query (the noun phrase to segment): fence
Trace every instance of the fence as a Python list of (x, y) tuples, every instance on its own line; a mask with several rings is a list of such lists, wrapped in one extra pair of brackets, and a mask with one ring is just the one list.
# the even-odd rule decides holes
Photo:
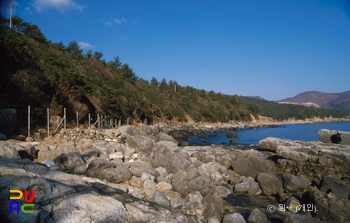
[[(96, 128), (100, 130), (105, 129), (116, 128), (121, 126), (121, 119), (108, 119), (106, 115), (94, 114), (92, 114), (88, 113), (88, 129)], [(46, 111), (47, 121), (47, 136), (50, 136), (50, 127), (53, 127), (53, 134), (55, 134), (58, 130), (58, 129), (62, 128), (66, 131), (67, 125), (67, 109), (63, 107), (63, 117), (61, 118), (58, 116), (51, 116), (50, 118), (50, 110), (48, 107)], [(31, 108), (32, 107), (28, 106), (27, 118), (28, 136), (29, 138), (31, 135)], [(81, 120), (79, 123), (79, 113), (77, 112), (73, 112), (75, 113), (76, 127), (79, 128), (80, 126)], [(55, 120), (50, 120), (52, 119), (49, 119), (54, 117), (59, 117)], [(127, 118), (127, 124), (129, 124)], [(86, 120), (83, 122), (86, 123)]]

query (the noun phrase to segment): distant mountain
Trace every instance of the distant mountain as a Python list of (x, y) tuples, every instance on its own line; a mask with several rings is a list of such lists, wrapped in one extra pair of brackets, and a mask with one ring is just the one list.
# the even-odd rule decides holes
[(298, 94), (294, 97), (283, 99), (279, 101), (278, 102), (278, 103), (283, 104), (296, 104), (303, 105), (309, 107), (313, 107), (330, 109), (334, 109), (343, 111), (350, 112), (350, 91), (348, 91), (341, 93), (327, 93), (315, 91), (309, 91)]

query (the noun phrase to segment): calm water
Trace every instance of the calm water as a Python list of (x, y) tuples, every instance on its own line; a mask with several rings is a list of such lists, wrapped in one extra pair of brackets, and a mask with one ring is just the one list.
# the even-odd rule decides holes
[[(296, 140), (313, 141), (319, 141), (318, 131), (323, 128), (331, 130), (348, 131), (350, 132), (350, 122), (334, 122), (330, 123), (315, 123), (295, 124), (291, 124), (281, 125), (277, 128), (264, 128), (250, 129), (234, 130), (238, 137), (233, 139), (239, 144), (244, 145), (250, 145), (252, 144), (257, 145), (259, 141), (268, 137), (274, 137), (288, 139)], [(210, 144), (228, 144), (231, 139), (225, 137), (226, 132), (215, 132), (216, 137), (209, 137), (210, 133), (206, 134), (205, 137)], [(196, 137), (188, 140), (190, 144), (199, 144), (197, 145), (205, 144), (201, 138)]]

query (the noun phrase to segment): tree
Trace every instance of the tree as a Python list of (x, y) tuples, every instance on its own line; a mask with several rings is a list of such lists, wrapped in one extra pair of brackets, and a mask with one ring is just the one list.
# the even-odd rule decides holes
[(133, 80), (137, 80), (137, 78), (132, 68), (129, 68), (131, 67), (127, 64), (124, 64), (120, 69), (119, 71), (122, 76), (127, 79)]
[(111, 70), (116, 71), (117, 71), (121, 68), (122, 64), (120, 58), (117, 56), (116, 56), (113, 61), (109, 61), (108, 63), (108, 67), (109, 66)]
[(101, 61), (102, 57), (103, 57), (103, 53), (101, 52), (97, 51), (93, 53), (93, 58), (97, 60)]
[(167, 87), (167, 83), (165, 78), (163, 78), (160, 83), (159, 86), (159, 87), (161, 90), (165, 90)]
[(158, 87), (159, 85), (159, 84), (158, 80), (154, 77), (153, 76), (150, 83), (152, 87), (153, 86)]
[(92, 57), (92, 51), (90, 49), (86, 51), (85, 56), (86, 59), (91, 59)]
[(47, 41), (47, 40), (37, 25), (33, 25), (29, 24), (24, 32), (24, 34), (29, 36), (38, 41), (42, 43), (46, 43)]
[(77, 60), (81, 60), (83, 57), (83, 50), (81, 49), (80, 48), (77, 42), (75, 41), (73, 41), (69, 43), (67, 47), (64, 48), (65, 52), (73, 58)]

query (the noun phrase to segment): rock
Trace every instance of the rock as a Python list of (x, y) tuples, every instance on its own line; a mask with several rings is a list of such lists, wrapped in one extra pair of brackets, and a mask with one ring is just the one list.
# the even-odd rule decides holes
[(334, 178), (326, 176), (324, 176), (320, 184), (320, 191), (327, 193), (332, 192), (336, 197), (347, 200), (348, 198), (348, 185), (346, 182), (339, 179)]
[(103, 159), (95, 158), (97, 159), (92, 160), (88, 167), (86, 174), (87, 176), (94, 177), (101, 179), (105, 179), (110, 182), (116, 183), (120, 183), (126, 181), (130, 179), (132, 175), (130, 171), (128, 170), (127, 166), (122, 165), (114, 166), (116, 165)]
[(25, 142), (33, 142), (35, 140), (31, 137), (26, 137), (25, 140)]
[(149, 164), (148, 163), (139, 161), (140, 162), (135, 162), (130, 165), (129, 170), (132, 174), (133, 176), (142, 177), (140, 176), (144, 173), (148, 173), (152, 175), (153, 176), (158, 177), (159, 175), (159, 173)]
[(73, 173), (75, 174), (82, 175), (86, 172), (87, 168), (86, 165), (78, 165), (74, 167)]
[(161, 177), (165, 177), (169, 175), (168, 174), (167, 170), (163, 167), (159, 167), (155, 168), (155, 169), (159, 174)]
[(275, 165), (270, 161), (260, 158), (252, 156), (251, 156), (247, 158), (239, 158), (234, 162), (233, 167), (234, 171), (244, 176), (249, 177), (249, 176), (255, 179), (260, 172), (273, 173), (274, 173), (275, 169)]
[(311, 210), (309, 211), (312, 213), (323, 222), (345, 222), (350, 221), (350, 202), (347, 200), (342, 199), (338, 199), (335, 197), (328, 196), (327, 194), (323, 192), (318, 190), (315, 186), (310, 189), (310, 195), (311, 201), (313, 205)]
[(210, 163), (205, 163), (201, 165), (198, 169), (199, 173), (202, 174), (209, 174), (209, 175), (217, 173), (217, 172), (220, 173), (220, 174), (225, 172), (226, 170), (226, 168), (220, 164), (216, 162), (208, 162)]
[(267, 219), (267, 217), (260, 209), (256, 208), (254, 208), (251, 212), (248, 219), (248, 223), (267, 223), (271, 222)]
[(128, 214), (128, 222), (148, 223), (148, 222), (152, 223), (163, 222), (194, 222), (196, 221), (194, 217), (190, 217), (182, 214), (178, 212), (173, 213), (169, 210), (166, 208), (161, 207), (163, 206), (156, 206), (146, 202), (142, 201), (137, 201), (130, 203), (126, 203), (125, 206), (126, 209)]
[(259, 142), (260, 148), (276, 151), (278, 156), (277, 162), (278, 172), (281, 173), (285, 172), (292, 173), (295, 175), (302, 175), (307, 177), (311, 182), (315, 175), (322, 175), (326, 174), (330, 176), (339, 178), (346, 177), (346, 173), (350, 171), (350, 156), (348, 156), (349, 146), (347, 145), (323, 143), (321, 142), (310, 142), (287, 140), (269, 137)]
[(224, 199), (225, 198), (230, 194), (232, 193), (232, 189), (228, 188), (227, 186), (219, 185), (220, 186), (216, 186), (214, 192), (213, 190), (213, 195), (216, 197)]
[(188, 167), (187, 170), (187, 176), (189, 181), (190, 181), (200, 176), (200, 172), (198, 170), (195, 166), (192, 165)]
[(55, 167), (56, 165), (54, 161), (50, 160), (46, 160), (42, 162), (40, 162), (48, 167)]
[(226, 137), (229, 138), (237, 138), (237, 134), (235, 132), (229, 131), (227, 132), (226, 133)]
[(167, 133), (174, 138), (179, 144), (181, 146), (188, 146), (188, 139), (194, 137), (194, 134), (192, 132), (185, 130), (173, 130)]
[(85, 165), (85, 162), (83, 158), (80, 154), (81, 153), (75, 152), (71, 152), (73, 153), (70, 153), (62, 155), (62, 164), (66, 167), (73, 167), (73, 168), (79, 165)]
[(292, 175), (292, 174), (287, 173), (283, 173), (282, 176), (283, 182), (284, 180), (283, 186), (286, 191), (291, 192), (296, 192), (305, 190), (308, 186), (308, 180), (304, 178)]
[(208, 204), (212, 203), (216, 204), (216, 206), (220, 208), (221, 212), (224, 212), (225, 208), (224, 200), (220, 199), (221, 198), (216, 197), (213, 195), (207, 194), (209, 195), (206, 195), (203, 199), (202, 203), (204, 204)]
[(22, 159), (26, 158), (32, 160), (32, 161), (37, 158), (37, 154), (35, 150), (35, 146), (31, 144), (27, 144), (23, 150), (18, 150), (18, 153)]
[(153, 140), (145, 136), (135, 136), (129, 135), (128, 137), (127, 135), (126, 141), (129, 147), (133, 149), (135, 149), (136, 153), (138, 153), (142, 152), (149, 155), (154, 145)]
[(250, 195), (254, 195), (258, 192), (260, 188), (258, 184), (251, 178), (246, 178), (243, 182), (235, 185), (234, 188), (234, 192), (237, 193), (246, 193)]
[(308, 223), (321, 223), (321, 221), (317, 219), (312, 217), (313, 216), (303, 215), (296, 214), (290, 213), (286, 213), (285, 217), (283, 221), (283, 223), (301, 223), (299, 222)]
[[(321, 141), (325, 143), (331, 143), (343, 144), (350, 145), (350, 132), (341, 131), (335, 130), (322, 129), (318, 131), (318, 133), (320, 140)], [(332, 143), (332, 138), (337, 138), (336, 143), (334, 139), (333, 142)], [(337, 136), (337, 134), (339, 134), (340, 140), (336, 137), (333, 136)]]
[(186, 198), (186, 199), (189, 203), (193, 203), (198, 202), (196, 203), (201, 203), (203, 199), (203, 197), (199, 191), (196, 191), (189, 193)]
[(299, 213), (297, 212), (299, 211), (301, 207), (300, 206), (300, 201), (294, 197), (292, 196), (288, 198), (285, 204), (286, 208), (289, 212), (295, 213)]
[(261, 188), (263, 193), (266, 195), (274, 195), (278, 193), (282, 187), (282, 183), (277, 177), (270, 173), (259, 173), (257, 177), (257, 180)]
[(156, 187), (157, 187), (157, 190), (161, 192), (165, 192), (173, 189), (171, 184), (164, 182), (159, 182)]
[(242, 215), (238, 213), (228, 213), (230, 214), (226, 214), (223, 218), (223, 222), (221, 223), (246, 223), (246, 222)]
[(123, 156), (122, 152), (115, 152), (110, 154), (109, 153), (109, 158), (110, 160), (117, 159), (121, 159), (125, 156)]
[(159, 133), (156, 137), (156, 141), (170, 141), (176, 144), (177, 146), (178, 144), (178, 142), (171, 136), (164, 133)]
[(58, 144), (57, 148), (54, 150), (61, 152), (59, 153), (69, 154), (67, 153), (79, 152), (79, 150), (75, 147), (74, 142), (70, 141), (66, 142), (63, 142)]
[(188, 205), (188, 203), (185, 199), (179, 198), (173, 198), (171, 201), (171, 207), (174, 208), (180, 208), (187, 209)]
[(162, 206), (168, 207), (170, 206), (169, 201), (165, 195), (165, 194), (159, 191), (155, 191), (154, 195), (153, 193), (152, 201), (157, 203)]
[(150, 161), (153, 168), (162, 167), (163, 167), (170, 173), (175, 173), (181, 170), (185, 170), (191, 163), (188, 159), (188, 155), (184, 153), (180, 153), (178, 152), (178, 148), (175, 143), (168, 141), (161, 141), (156, 143), (150, 155)]
[(151, 200), (153, 196), (156, 191), (156, 183), (153, 181), (155, 180), (154, 176), (151, 175), (147, 173), (143, 173), (141, 177), (141, 182), (143, 190), (144, 193), (147, 199)]
[(222, 213), (220, 207), (219, 207), (214, 203), (209, 203), (206, 207), (203, 212), (203, 217), (207, 220), (214, 219), (218, 221), (219, 222), (221, 222), (222, 218)]
[(58, 207), (65, 207), (61, 209), (57, 209), (54, 213), (53, 220), (57, 222), (121, 222), (128, 222), (128, 216), (126, 210), (121, 202), (112, 198), (98, 195), (90, 194), (82, 194), (64, 200), (57, 204)]
[(38, 156), (36, 160), (37, 162), (41, 162), (45, 160), (55, 160), (59, 157), (60, 157), (62, 153), (58, 151), (46, 150), (41, 150), (39, 151), (38, 152)]
[(180, 171), (173, 175), (172, 181), (172, 185), (174, 189), (174, 191), (178, 192), (182, 197), (184, 197), (186, 196), (188, 192), (187, 183), (187, 175), (185, 171)]
[(5, 141), (0, 141), (0, 156), (1, 156), (5, 158), (20, 158), (20, 157), (17, 151), (16, 147), (13, 143)]
[(130, 180), (129, 179), (129, 184), (132, 186), (139, 188), (141, 188), (142, 184), (141, 179), (140, 177), (132, 176)]
[(211, 180), (209, 178), (204, 175), (202, 175), (188, 182), (188, 190), (191, 191), (198, 191), (204, 196), (210, 193), (209, 184), (210, 186)]
[(229, 143), (229, 145), (237, 145), (237, 142), (234, 140), (230, 140)]

